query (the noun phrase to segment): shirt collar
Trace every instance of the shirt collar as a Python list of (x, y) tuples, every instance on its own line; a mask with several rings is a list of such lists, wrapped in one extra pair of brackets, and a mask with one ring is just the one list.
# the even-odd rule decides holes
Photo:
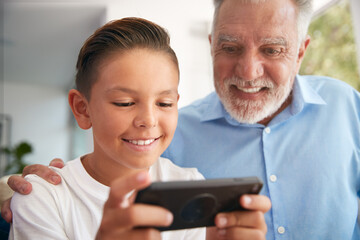
[(228, 114), (222, 104), (216, 92), (212, 92), (205, 100), (204, 105), (201, 121), (209, 121), (225, 117), (225, 115), (229, 115)]
[[(311, 87), (308, 81), (304, 77), (297, 75), (294, 82), (293, 93), (292, 92), (293, 97), (291, 105), (289, 106), (290, 114), (294, 115), (302, 111), (302, 110), (306, 104), (317, 104), (322, 105), (326, 104), (322, 97)], [(230, 123), (236, 125), (240, 124), (229, 115), (222, 104), (217, 94), (213, 91), (205, 100), (204, 105), (204, 109), (201, 121), (209, 121), (224, 118)], [(247, 125), (253, 125), (257, 126), (258, 124), (244, 124)]]
[(293, 97), (291, 106), (292, 110), (297, 108), (297, 106), (301, 106), (300, 111), (301, 111), (304, 105), (307, 104), (317, 104), (321, 105), (326, 104), (326, 103), (320, 95), (313, 89), (308, 81), (303, 76), (297, 75), (295, 79), (293, 90)]

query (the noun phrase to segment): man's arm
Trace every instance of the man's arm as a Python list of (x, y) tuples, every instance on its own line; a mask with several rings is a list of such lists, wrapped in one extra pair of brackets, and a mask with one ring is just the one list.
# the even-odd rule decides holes
[[(55, 172), (46, 166), (38, 164), (33, 165), (25, 166), (22, 176), (15, 175), (10, 177), (8, 180), (8, 184), (10, 188), (19, 193), (25, 195), (31, 193), (32, 187), (30, 183), (24, 179), (24, 176), (31, 174), (35, 174), (52, 184), (56, 185), (60, 183), (61, 179), (59, 175)], [(12, 213), (10, 208), (10, 204), (11, 198), (3, 202), (1, 209), (1, 215), (6, 222), (11, 223), (12, 221)], [(64, 162), (61, 159), (57, 158), (51, 161), (49, 165), (54, 167), (61, 168), (64, 166)]]

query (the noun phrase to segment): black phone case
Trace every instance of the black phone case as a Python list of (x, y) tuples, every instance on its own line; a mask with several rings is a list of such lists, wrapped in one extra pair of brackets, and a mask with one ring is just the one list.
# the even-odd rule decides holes
[[(217, 213), (222, 212), (228, 212), (238, 210), (244, 210), (239, 203), (239, 197), (244, 194), (259, 194), (263, 184), (261, 180), (256, 177), (247, 177), (245, 178), (229, 178), (189, 181), (155, 182), (148, 187), (138, 192), (136, 197), (135, 202), (161, 206), (172, 212), (174, 218), (172, 224), (167, 227), (153, 227), (161, 231), (174, 230), (199, 227), (214, 226), (214, 219)], [(153, 226), (144, 226), (148, 228)]]

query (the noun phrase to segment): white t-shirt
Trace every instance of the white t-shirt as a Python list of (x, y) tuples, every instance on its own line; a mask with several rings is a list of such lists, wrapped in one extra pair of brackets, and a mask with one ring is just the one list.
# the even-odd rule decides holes
[[(102, 218), (103, 206), (108, 197), (110, 188), (98, 182), (87, 173), (82, 164), (80, 158), (68, 162), (64, 168), (60, 169), (53, 168), (62, 176), (62, 183), (59, 185), (52, 185), (36, 175), (29, 175), (25, 178), (32, 183), (32, 192), (28, 195), (23, 195), (15, 193), (11, 202), (11, 207), (13, 214), (13, 223), (11, 227), (9, 239), (77, 239), (81, 240), (86, 239), (94, 239)], [(152, 181), (189, 180), (203, 179), (203, 176), (194, 168), (180, 168), (167, 159), (163, 158), (159, 159), (149, 170)], [(162, 240), (189, 240), (194, 239), (198, 240), (205, 239), (205, 228), (195, 228), (195, 229), (171, 231), (162, 232)]]

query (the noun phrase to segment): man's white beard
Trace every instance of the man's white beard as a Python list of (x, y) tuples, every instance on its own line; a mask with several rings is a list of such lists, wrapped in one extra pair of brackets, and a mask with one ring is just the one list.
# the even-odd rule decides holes
[[(251, 81), (245, 81), (235, 77), (224, 79), (224, 84), (220, 85), (216, 79), (214, 82), (215, 88), (218, 95), (227, 112), (236, 120), (241, 123), (254, 124), (274, 114), (279, 109), (289, 96), (293, 85), (293, 79), (289, 79), (285, 85), (276, 86), (270, 79), (258, 79)], [(259, 100), (248, 100), (240, 99), (231, 92), (230, 88), (235, 86), (240, 87), (268, 87), (266, 95)]]

